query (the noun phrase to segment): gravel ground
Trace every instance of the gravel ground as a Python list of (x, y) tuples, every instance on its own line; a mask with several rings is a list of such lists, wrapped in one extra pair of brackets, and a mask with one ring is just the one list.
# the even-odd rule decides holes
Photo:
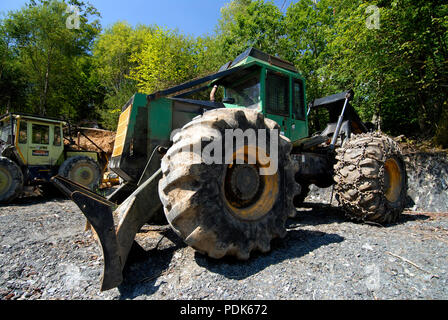
[[(386, 227), (347, 222), (337, 209), (328, 205), (309, 203), (298, 209), (298, 217), (288, 220), (288, 233), (286, 238), (273, 240), (270, 254), (254, 254), (248, 262), (241, 262), (228, 258), (219, 261), (210, 259), (185, 246), (167, 226), (145, 226), (136, 239), (146, 251), (134, 254), (124, 273), (126, 281), (118, 288), (101, 293), (98, 288), (102, 266), (101, 252), (90, 231), (84, 232), (85, 220), (76, 205), (70, 201), (62, 199), (47, 200), (37, 197), (20, 200), (0, 209), (0, 299), (11, 299), (448, 299), (448, 213), (430, 213), (406, 212), (399, 223)], [(314, 201), (315, 196), (311, 195), (306, 200)]]
[(347, 221), (336, 207), (331, 205), (331, 188), (323, 189), (312, 188), (303, 208), (299, 208), (297, 217), (287, 221), (288, 234), (284, 239), (274, 239), (271, 244), (272, 250), (269, 254), (254, 253), (248, 262), (240, 262), (230, 258), (215, 260), (203, 256), (184, 244), (167, 226), (145, 226), (136, 238), (143, 249), (134, 251), (124, 272), (125, 281), (120, 287), (101, 293), (99, 281), (102, 271), (102, 254), (90, 231), (85, 231), (85, 219), (75, 204), (63, 198), (48, 200), (36, 196), (20, 199), (11, 205), (0, 207), (0, 299), (256, 299), (448, 299), (448, 160), (446, 154), (407, 154), (409, 208), (398, 223), (384, 227)]

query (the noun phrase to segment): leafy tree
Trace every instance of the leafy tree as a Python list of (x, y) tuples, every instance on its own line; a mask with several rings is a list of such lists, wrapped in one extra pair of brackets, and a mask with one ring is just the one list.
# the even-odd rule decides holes
[[(98, 21), (88, 21), (100, 15), (93, 6), (76, 0), (31, 0), (29, 4), (20, 10), (8, 13), (5, 19), (0, 20), (0, 104), (2, 109), (34, 112), (51, 115), (70, 115), (76, 118), (101, 117), (104, 126), (114, 130), (121, 108), (136, 91), (151, 93), (185, 81), (217, 71), (219, 67), (251, 46), (293, 62), (306, 79), (308, 101), (348, 89), (355, 89), (354, 105), (364, 121), (369, 121), (374, 115), (381, 116), (383, 130), (393, 134), (423, 134), (446, 146), (448, 142), (448, 128), (446, 124), (448, 103), (448, 5), (446, 1), (398, 0), (300, 0), (292, 3), (284, 15), (272, 1), (260, 0), (233, 0), (221, 9), (221, 18), (217, 24), (215, 34), (196, 38), (184, 35), (175, 30), (168, 30), (153, 26), (132, 27), (124, 22), (117, 22), (101, 34)], [(80, 7), (80, 29), (66, 28), (67, 4)], [(379, 16), (378, 30), (368, 24), (373, 12)]]
[(11, 110), (20, 110), (21, 107), (25, 102), (23, 94), (26, 88), (26, 82), (24, 78), (24, 72), (23, 68), (18, 61), (15, 54), (11, 49), (11, 40), (7, 35), (4, 27), (0, 22), (0, 115)]
[(294, 63), (307, 80), (308, 92), (309, 101), (320, 97), (326, 94), (330, 94), (332, 90), (327, 90), (328, 82), (328, 71), (327, 66), (331, 63), (332, 55), (328, 48), (328, 44), (333, 38), (335, 16), (332, 5), (333, 1), (321, 0), (316, 4), (311, 0), (302, 0), (291, 5), (286, 12), (285, 19), (287, 39), (286, 46), (283, 50), (285, 58)]
[(93, 103), (89, 96), (92, 88), (84, 81), (86, 68), (90, 64), (87, 58), (93, 40), (100, 30), (98, 21), (88, 22), (88, 16), (100, 16), (95, 8), (80, 1), (71, 0), (67, 3), (79, 7), (79, 29), (68, 29), (66, 23), (68, 16), (66, 2), (52, 0), (42, 1), (32, 1), (20, 10), (8, 13), (7, 17), (0, 23), (4, 31), (3, 38), (10, 40), (8, 49), (20, 66), (27, 84), (26, 90), (22, 93), (26, 96), (26, 111), (47, 115), (63, 115), (82, 116), (89, 113), (87, 108)]
[(146, 34), (152, 32), (154, 27), (150, 27), (141, 25), (134, 28), (125, 22), (117, 22), (110, 27), (104, 30), (104, 32), (98, 36), (93, 46), (94, 78), (97, 79), (104, 94), (104, 101), (98, 111), (102, 119), (103, 126), (110, 129), (115, 129), (122, 106), (138, 91), (137, 82), (129, 77), (131, 69), (137, 66), (131, 59), (132, 56), (141, 54)]
[(285, 30), (284, 17), (279, 8), (271, 1), (234, 0), (221, 9), (222, 18), (218, 21), (217, 34), (217, 38), (222, 54), (224, 63), (232, 59), (249, 47), (253, 46), (270, 54), (277, 54), (281, 53), (281, 47), (284, 46), (285, 36)]
[[(377, 112), (383, 119), (384, 129), (393, 133), (403, 133), (410, 134), (418, 132), (429, 135), (433, 134), (437, 123), (441, 115), (443, 103), (447, 100), (446, 87), (448, 77), (446, 49), (447, 29), (443, 21), (447, 19), (447, 5), (442, 1), (429, 2), (404, 0), (384, 1), (364, 1), (350, 2), (341, 0), (337, 7), (336, 36), (330, 46), (334, 55), (333, 74), (333, 81), (342, 85), (354, 87), (358, 94), (358, 101), (362, 113), (365, 117)], [(367, 10), (370, 5), (378, 5), (380, 22), (379, 29), (370, 29), (366, 27)]]
[(131, 69), (130, 78), (137, 81), (137, 85), (140, 91), (146, 93), (151, 93), (188, 80), (198, 76), (203, 69), (199, 66), (203, 50), (202, 43), (197, 41), (193, 38), (182, 35), (176, 31), (166, 30), (157, 27), (151, 32), (145, 34), (144, 45), (141, 53), (133, 53), (130, 61), (136, 65)]

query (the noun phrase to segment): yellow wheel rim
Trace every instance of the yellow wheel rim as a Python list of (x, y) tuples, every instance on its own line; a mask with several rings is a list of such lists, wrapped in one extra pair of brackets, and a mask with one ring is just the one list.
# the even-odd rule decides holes
[(392, 202), (396, 202), (399, 198), (401, 193), (402, 187), (402, 179), (403, 179), (401, 170), (396, 160), (394, 159), (388, 159), (385, 164), (385, 184), (386, 190), (385, 194), (388, 201)]
[(4, 194), (10, 187), (10, 186), (12, 182), (12, 178), (9, 172), (4, 168), (0, 168), (0, 195)]
[[(274, 205), (279, 193), (279, 177), (278, 172), (272, 175), (261, 175), (260, 172), (264, 168), (269, 168), (270, 164), (270, 159), (264, 150), (251, 146), (245, 146), (233, 153), (233, 162), (227, 166), (222, 185), (222, 193), (224, 196), (224, 202), (228, 209), (237, 217), (244, 220), (257, 220), (267, 215)], [(237, 158), (245, 163), (241, 164), (236, 163)]]

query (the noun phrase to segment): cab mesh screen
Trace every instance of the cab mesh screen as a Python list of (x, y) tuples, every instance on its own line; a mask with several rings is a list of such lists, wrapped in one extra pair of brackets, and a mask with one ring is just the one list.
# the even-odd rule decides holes
[(268, 73), (267, 82), (266, 96), (267, 100), (267, 104), (266, 109), (268, 113), (283, 115), (288, 116), (289, 114), (289, 78), (285, 77), (272, 73)]

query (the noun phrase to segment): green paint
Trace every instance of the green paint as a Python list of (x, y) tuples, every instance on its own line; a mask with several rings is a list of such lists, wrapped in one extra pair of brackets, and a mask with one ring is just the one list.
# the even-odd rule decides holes
[(172, 129), (172, 101), (166, 98), (162, 98), (157, 100), (150, 102), (149, 107), (149, 135), (150, 139), (169, 140)]
[[(303, 89), (302, 106), (304, 108), (303, 112), (306, 114), (306, 91), (305, 80), (301, 74), (274, 66), (264, 61), (249, 56), (233, 67), (241, 66), (250, 67), (256, 65), (260, 67), (260, 110), (266, 117), (275, 121), (279, 124), (282, 134), (294, 141), (308, 136), (308, 120), (306, 116), (305, 119), (296, 119), (293, 115), (293, 84), (295, 79), (302, 82)], [(287, 116), (283, 115), (268, 113), (267, 110), (267, 103), (266, 94), (267, 84), (266, 79), (268, 71), (274, 71), (280, 73), (289, 79), (289, 113)], [(234, 108), (243, 107), (234, 104), (225, 104), (225, 108)]]
[[(52, 120), (46, 121), (42, 118), (27, 116), (17, 116), (15, 123), (15, 133), (16, 137), (14, 144), (20, 159), (22, 165), (37, 166), (48, 166), (57, 165), (59, 160), (63, 154), (64, 148), (62, 132), (62, 126), (63, 122)], [(58, 136), (57, 132), (61, 132)]]

